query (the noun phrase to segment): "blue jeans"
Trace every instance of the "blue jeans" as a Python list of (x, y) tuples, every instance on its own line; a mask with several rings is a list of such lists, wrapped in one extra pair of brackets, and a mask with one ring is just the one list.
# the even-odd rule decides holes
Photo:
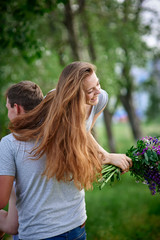
[(18, 235), (14, 235), (12, 236), (13, 240), (19, 240)]
[(67, 232), (54, 237), (43, 239), (44, 240), (86, 240), (86, 235), (85, 226), (81, 227), (78, 227), (71, 230)]
[(46, 238), (42, 240), (85, 240), (87, 239), (86, 236), (85, 226), (81, 227), (82, 226), (75, 228), (69, 231), (54, 237)]

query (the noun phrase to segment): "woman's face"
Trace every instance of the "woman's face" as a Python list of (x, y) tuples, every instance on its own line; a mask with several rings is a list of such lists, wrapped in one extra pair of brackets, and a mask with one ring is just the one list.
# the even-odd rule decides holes
[(101, 89), (100, 85), (99, 80), (96, 75), (94, 71), (92, 74), (93, 75), (88, 76), (84, 81), (84, 89), (86, 97), (86, 104), (91, 105), (97, 105), (98, 101), (98, 96), (100, 93), (100, 89)]

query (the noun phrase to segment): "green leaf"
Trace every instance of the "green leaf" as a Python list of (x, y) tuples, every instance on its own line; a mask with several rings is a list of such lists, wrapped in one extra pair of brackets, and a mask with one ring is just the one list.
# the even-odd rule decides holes
[(145, 163), (148, 163), (149, 158), (148, 157), (147, 153), (145, 151), (144, 155), (145, 159)]
[(150, 157), (151, 157), (152, 153), (152, 152), (149, 148), (147, 151), (147, 156)]
[(158, 159), (157, 153), (156, 152), (152, 150), (153, 158), (154, 156), (154, 161), (157, 161)]
[(145, 162), (145, 158), (141, 158), (143, 159), (141, 161), (143, 165)]

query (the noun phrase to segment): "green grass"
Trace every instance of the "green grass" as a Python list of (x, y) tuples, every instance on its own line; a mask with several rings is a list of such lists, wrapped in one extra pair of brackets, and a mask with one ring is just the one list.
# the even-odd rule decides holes
[[(160, 194), (152, 196), (147, 186), (141, 183), (136, 183), (134, 178), (128, 173), (121, 176), (121, 181), (117, 182), (111, 187), (109, 184), (101, 190), (95, 185), (93, 191), (86, 192), (86, 205), (88, 218), (86, 223), (87, 239), (90, 240), (160, 240)], [(120, 123), (113, 126), (113, 130), (115, 135), (115, 140), (118, 152), (125, 153), (127, 149), (134, 145), (134, 141), (128, 125), (127, 123)], [(144, 136), (150, 135), (152, 136), (156, 136), (160, 135), (160, 124), (147, 124), (142, 124), (142, 128)], [(105, 131), (104, 126), (102, 126), (97, 129), (97, 134), (100, 144), (107, 149), (107, 141), (104, 135)]]
[(127, 173), (121, 177), (121, 181), (116, 183), (111, 187), (110, 185), (106, 186), (101, 190), (95, 186), (93, 191), (86, 192), (86, 203), (87, 213), (88, 217), (86, 225), (87, 237), (88, 240), (156, 240), (160, 239), (160, 196), (159, 194), (152, 196), (147, 186), (140, 183), (136, 183), (134, 179)]

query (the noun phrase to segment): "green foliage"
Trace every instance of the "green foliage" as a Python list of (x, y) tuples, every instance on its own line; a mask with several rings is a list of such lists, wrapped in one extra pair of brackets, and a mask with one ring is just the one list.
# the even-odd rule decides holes
[(47, 1), (39, 0), (40, 1), (34, 0), (35, 1), (28, 0), (22, 1), (18, 0), (6, 1), (2, 0), (0, 3), (0, 23), (1, 21), (0, 29), (1, 33), (0, 40), (0, 45), (3, 50), (9, 47), (19, 49), (23, 57), (29, 62), (34, 60), (42, 56), (42, 51), (44, 44), (38, 36), (38, 27), (43, 16), (43, 15), (52, 11), (56, 8), (57, 4), (61, 2), (65, 2), (66, 1), (56, 0)]

